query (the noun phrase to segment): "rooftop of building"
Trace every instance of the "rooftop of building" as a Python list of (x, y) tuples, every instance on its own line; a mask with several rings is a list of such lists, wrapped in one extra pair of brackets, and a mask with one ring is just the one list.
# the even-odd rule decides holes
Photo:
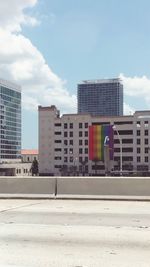
[(98, 79), (88, 80), (84, 80), (80, 83), (78, 84), (93, 84), (108, 83), (119, 83), (117, 82), (121, 83), (121, 79), (119, 78), (113, 78), (111, 79)]
[(89, 113), (70, 113), (72, 114), (68, 113), (63, 114), (62, 113), (60, 117), (60, 113), (59, 111), (55, 105), (50, 105), (52, 106), (48, 106), (44, 107), (40, 106), (38, 107), (39, 111), (56, 111), (57, 115), (57, 118), (60, 119), (64, 117), (80, 117), (84, 116), (94, 118), (108, 119), (110, 118), (114, 119), (112, 118), (119, 118), (117, 119), (122, 118), (120, 119), (133, 118), (134, 116), (138, 116), (139, 119), (145, 118), (146, 119), (150, 118), (150, 110), (138, 110), (133, 113), (133, 114), (117, 116), (116, 114), (116, 116), (112, 115), (114, 116), (108, 115), (110, 116), (103, 115), (105, 116), (101, 115), (93, 115)]
[(6, 80), (0, 78), (0, 85), (8, 88), (13, 90), (18, 91), (20, 92), (21, 90), (21, 86), (18, 85), (13, 82)]
[(47, 106), (44, 107), (40, 105), (39, 107), (38, 105), (38, 110), (47, 111), (53, 111), (57, 110), (56, 106), (55, 105)]
[(22, 155), (38, 155), (38, 150), (36, 149), (22, 149), (21, 152)]

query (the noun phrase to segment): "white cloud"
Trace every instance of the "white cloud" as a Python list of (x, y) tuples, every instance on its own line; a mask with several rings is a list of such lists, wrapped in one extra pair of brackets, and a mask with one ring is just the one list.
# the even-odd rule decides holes
[(122, 79), (124, 86), (124, 93), (129, 96), (142, 96), (144, 99), (148, 97), (150, 93), (150, 79), (145, 76), (139, 77), (136, 76), (132, 77), (127, 77), (123, 74), (120, 74), (120, 78)]
[(132, 115), (135, 111), (135, 109), (127, 104), (125, 102), (124, 105), (124, 115)]
[(14, 31), (21, 31), (21, 24), (28, 24), (33, 26), (37, 24), (38, 22), (36, 19), (36, 18), (29, 16), (24, 13), (24, 9), (26, 8), (33, 7), (37, 2), (37, 0), (7, 0), (3, 1), (4, 0), (0, 1), (0, 27), (1, 27), (5, 30), (13, 32)]
[[(145, 102), (145, 107), (146, 109), (150, 109), (150, 80), (148, 77), (144, 76), (139, 77), (137, 76), (131, 77), (127, 77), (123, 74), (119, 74), (121, 75), (119, 76), (123, 82), (124, 88), (124, 94), (132, 98), (133, 98), (133, 105), (136, 105), (136, 103), (134, 100), (135, 96), (137, 100), (137, 98), (139, 98), (139, 102), (143, 101), (143, 107)], [(125, 105), (125, 109), (127, 112), (128, 108), (127, 105)], [(136, 108), (129, 107), (129, 109), (133, 110)]]
[(32, 43), (32, 42), (21, 33), (21, 25), (26, 24), (35, 25), (37, 22), (36, 18), (28, 16), (23, 9), (27, 8), (32, 7), (37, 3), (37, 0), (11, 0), (11, 7), (10, 4), (10, 0), (0, 1), (0, 72), (1, 78), (10, 80), (15, 82), (22, 86), (23, 92), (23, 104), (24, 108), (34, 110), (38, 104), (43, 105), (50, 105), (54, 104), (64, 112), (76, 112), (76, 95), (70, 95), (67, 89), (65, 89), (65, 82), (54, 73), (47, 64), (43, 56), (40, 52)]

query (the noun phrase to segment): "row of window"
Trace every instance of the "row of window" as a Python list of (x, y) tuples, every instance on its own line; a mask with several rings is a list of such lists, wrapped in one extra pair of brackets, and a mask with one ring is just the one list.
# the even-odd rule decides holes
[[(27, 169), (23, 169), (23, 173), (25, 174), (29, 173), (29, 170)], [(16, 169), (16, 173), (19, 174), (21, 174), (21, 169)]]
[[(127, 153), (133, 152), (133, 148), (131, 147), (126, 147), (128, 148), (124, 147), (126, 148), (122, 148), (122, 152)], [(145, 153), (149, 153), (148, 152), (150, 148), (149, 147), (145, 147)], [(120, 148), (114, 148), (114, 152), (120, 152)], [(137, 147), (137, 153), (141, 153), (141, 148), (139, 147)]]
[(0, 155), (0, 158), (3, 159), (19, 159), (21, 157), (19, 153), (19, 155), (11, 155), (7, 154), (9, 155)]
[[(116, 121), (115, 120), (114, 125), (126, 125), (133, 124), (133, 121)], [(120, 130), (119, 133), (123, 135), (124, 134), (133, 134), (133, 131), (131, 130)], [(64, 129), (69, 129), (67, 128), (73, 129), (73, 123), (64, 123)], [(88, 123), (79, 123), (79, 127), (80, 129), (83, 128), (88, 128)], [(55, 123), (56, 128), (57, 127), (61, 127), (63, 125), (60, 123)], [(103, 125), (110, 124), (109, 122), (102, 122), (99, 124)], [(137, 125), (140, 126), (141, 124), (141, 122), (139, 121), (137, 121)], [(148, 121), (144, 121), (144, 124), (147, 126), (148, 125)], [(95, 122), (95, 124), (93, 121), (92, 125), (96, 124), (96, 125), (99, 123)], [(139, 135), (139, 131), (141, 130), (137, 130), (137, 135)], [(145, 135), (147, 135), (146, 133)]]
[[(83, 148), (79, 148), (79, 154), (84, 154), (82, 153), (88, 154), (88, 148), (84, 148), (83, 150)], [(72, 154), (73, 154), (73, 148), (68, 148), (70, 149), (64, 148), (64, 154), (69, 154), (67, 153)], [(55, 149), (55, 151), (56, 151), (56, 150)], [(58, 150), (57, 149), (57, 151), (58, 151)]]
[(4, 107), (11, 107), (17, 109), (21, 107), (21, 103), (20, 102), (16, 104), (8, 101), (4, 100), (1, 99), (1, 101), (4, 106), (2, 107), (6, 106)]
[[(64, 123), (64, 129), (73, 129), (73, 123)], [(84, 127), (84, 128), (88, 128), (88, 123), (79, 123), (79, 127), (80, 129)], [(61, 127), (61, 123), (55, 123), (55, 127)]]
[[(148, 130), (145, 130), (144, 132), (145, 136), (148, 136), (149, 133)], [(139, 130), (137, 130), (137, 136), (140, 136), (141, 135), (141, 131)]]
[(2, 124), (7, 127), (7, 126), (18, 127), (20, 130), (21, 124), (22, 123), (15, 123), (10, 121), (6, 121), (0, 120), (0, 124), (2, 125)]
[[(129, 161), (129, 162), (133, 161), (133, 157), (129, 156), (125, 157), (122, 157), (122, 161)], [(120, 157), (114, 157), (114, 161), (120, 162)], [(145, 162), (148, 163), (149, 161), (149, 160), (148, 156), (145, 156)], [(137, 156), (137, 162), (141, 162), (141, 157), (139, 156)]]
[(16, 141), (8, 140), (10, 141), (6, 140), (1, 140), (0, 138), (0, 143), (3, 144), (16, 145), (21, 146), (21, 142), (20, 141)]
[[(133, 144), (133, 139), (122, 139), (122, 144)], [(144, 141), (145, 145), (148, 145), (149, 143), (149, 142), (148, 138), (145, 138)], [(114, 144), (119, 144), (120, 142), (120, 140), (118, 139), (114, 139)], [(140, 145), (141, 143), (141, 139), (137, 139), (137, 145)]]
[[(73, 131), (70, 131), (69, 134), (66, 130), (64, 133), (64, 137), (67, 137), (65, 138), (69, 137), (73, 137)], [(82, 136), (87, 137), (88, 137), (88, 131), (85, 131), (84, 133), (81, 131), (79, 131), (79, 137), (84, 137)], [(58, 132), (59, 131), (55, 132), (55, 135), (61, 135), (61, 132), (60, 131)]]
[(14, 97), (20, 99), (21, 99), (21, 93), (8, 88), (3, 86), (1, 86), (0, 89), (0, 93), (5, 94), (9, 96)]

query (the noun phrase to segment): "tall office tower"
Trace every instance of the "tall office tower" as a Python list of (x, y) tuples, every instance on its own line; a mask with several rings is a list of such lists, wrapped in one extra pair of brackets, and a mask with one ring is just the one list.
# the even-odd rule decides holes
[(111, 116), (122, 116), (123, 114), (123, 86), (119, 78), (115, 79), (111, 79), (93, 80), (88, 80), (84, 81), (80, 84), (78, 84), (78, 113), (88, 113), (92, 115)]
[(6, 161), (12, 159), (17, 159), (21, 158), (21, 90), (20, 86), (18, 86), (14, 84), (4, 80), (0, 79), (0, 161)]

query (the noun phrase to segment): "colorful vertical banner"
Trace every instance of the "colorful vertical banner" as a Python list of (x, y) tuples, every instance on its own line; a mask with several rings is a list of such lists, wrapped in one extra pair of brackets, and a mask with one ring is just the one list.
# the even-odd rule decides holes
[(89, 126), (89, 159), (92, 160), (97, 160), (101, 161), (104, 160), (104, 145), (108, 145), (109, 149), (109, 154), (110, 160), (113, 160), (114, 142), (113, 130), (112, 125), (91, 125), (93, 126)]

